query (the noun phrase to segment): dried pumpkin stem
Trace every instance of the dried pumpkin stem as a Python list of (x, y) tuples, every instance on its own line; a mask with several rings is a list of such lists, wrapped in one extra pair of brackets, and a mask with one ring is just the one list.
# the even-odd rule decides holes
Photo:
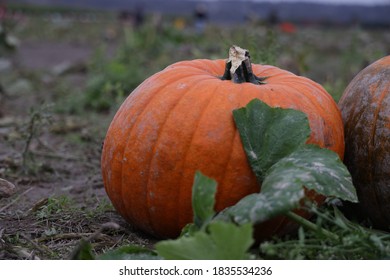
[(258, 85), (261, 84), (265, 84), (264, 80), (268, 77), (257, 77), (253, 72), (251, 64), (248, 50), (243, 49), (237, 46), (232, 46), (229, 50), (229, 57), (226, 63), (224, 75), (220, 78), (223, 80), (231, 80), (235, 83), (243, 83), (247, 82)]

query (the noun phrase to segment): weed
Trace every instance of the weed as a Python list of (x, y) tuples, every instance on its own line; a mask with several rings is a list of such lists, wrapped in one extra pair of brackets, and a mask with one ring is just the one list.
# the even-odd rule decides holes
[(279, 259), (371, 259), (388, 259), (390, 256), (390, 235), (387, 233), (366, 228), (355, 222), (350, 221), (345, 218), (337, 208), (323, 207), (325, 208), (313, 208), (309, 209), (316, 215), (316, 224), (320, 229), (324, 229), (334, 234), (339, 238), (328, 238), (320, 231), (307, 230), (300, 228), (298, 232), (298, 236), (291, 236), (283, 238), (278, 238), (260, 245), (260, 256), (264, 258)]
[(23, 130), (23, 134), (25, 139), (24, 147), (22, 153), (22, 169), (24, 173), (37, 173), (39, 165), (35, 161), (34, 155), (31, 149), (31, 146), (34, 139), (40, 142), (39, 138), (41, 135), (43, 130), (51, 121), (51, 115), (50, 111), (51, 105), (45, 105), (45, 104), (37, 109), (32, 109), (30, 113), (30, 117)]
[(106, 198), (105, 199), (99, 200), (96, 201), (97, 204), (95, 208), (89, 209), (86, 212), (86, 217), (88, 218), (92, 218), (92, 219), (105, 213), (109, 211), (113, 211), (114, 209), (110, 201)]
[(6, 243), (14, 244), (18, 244), (20, 241), (20, 233), (16, 233), (15, 235), (9, 236), (6, 237), (5, 240)]
[(39, 209), (36, 213), (36, 217), (39, 219), (47, 219), (51, 217), (52, 215), (61, 213), (62, 212), (71, 210), (74, 206), (73, 207), (73, 203), (71, 200), (68, 196), (62, 195), (63, 196), (53, 197), (49, 198), (46, 204)]

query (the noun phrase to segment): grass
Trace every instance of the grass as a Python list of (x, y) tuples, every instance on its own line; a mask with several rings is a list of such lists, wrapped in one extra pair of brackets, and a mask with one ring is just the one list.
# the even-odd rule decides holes
[[(320, 230), (307, 230), (300, 226), (297, 236), (292, 236), (281, 238), (276, 238), (271, 241), (265, 242), (260, 245), (260, 254), (263, 258), (278, 259), (321, 259), (328, 260), (335, 259), (339, 260), (374, 259), (388, 259), (390, 256), (390, 233), (373, 230), (358, 223), (348, 220), (337, 208), (327, 207), (310, 209), (315, 213), (315, 222)], [(323, 233), (324, 229), (336, 236), (331, 238)]]
[(44, 205), (37, 210), (36, 213), (36, 217), (39, 219), (46, 219), (53, 215), (62, 213), (64, 210), (68, 210), (72, 211), (73, 209), (72, 204), (70, 198), (64, 195), (61, 196), (48, 198)]
[[(237, 26), (209, 25), (203, 34), (196, 33), (189, 22), (183, 29), (175, 26), (173, 18), (164, 18), (160, 21), (151, 15), (142, 27), (134, 28), (119, 22), (114, 14), (99, 13), (95, 18), (93, 10), (78, 14), (94, 20), (79, 20), (70, 10), (33, 10), (24, 9), (25, 18), (11, 19), (7, 24), (10, 32), (23, 43), (34, 42), (58, 42), (65, 45), (77, 45), (92, 49), (92, 56), (86, 57), (82, 67), (71, 67), (64, 74), (53, 73), (52, 69), (26, 69), (20, 61), (14, 60), (23, 47), (2, 55), (2, 59), (13, 61), (12, 67), (1, 72), (0, 82), (7, 95), (1, 95), (0, 111), (11, 118), (10, 125), (0, 125), (0, 176), (18, 183), (19, 191), (15, 197), (0, 200), (0, 228), (0, 259), (67, 259), (82, 239), (89, 239), (95, 254), (99, 254), (126, 244), (138, 244), (151, 249), (156, 240), (139, 232), (121, 218), (112, 207), (105, 194), (100, 175), (100, 149), (106, 130), (113, 115), (125, 97), (144, 79), (176, 61), (200, 58), (226, 58), (228, 48), (233, 44), (249, 49), (253, 63), (272, 64), (312, 79), (324, 86), (334, 99), (338, 100), (346, 86), (355, 74), (366, 65), (389, 53), (390, 39), (388, 31), (363, 29), (358, 26), (334, 28), (305, 26), (299, 26), (296, 33), (284, 33), (276, 26), (268, 26), (257, 22)], [(389, 234), (369, 230), (360, 222), (352, 222), (345, 219), (331, 208), (316, 209), (315, 223), (339, 236), (337, 240), (328, 239), (318, 232), (301, 228), (296, 235), (277, 238), (261, 244), (255, 251), (258, 258), (287, 259), (380, 259), (389, 257)], [(6, 92), (18, 84), (27, 86), (23, 91)], [(64, 15), (62, 21), (52, 17), (54, 11)], [(46, 108), (47, 104), (53, 104), (49, 112), (41, 109)], [(30, 172), (23, 173), (28, 163)], [(10, 5), (10, 10), (22, 8)], [(34, 112), (42, 118), (34, 119)]]
[[(19, 213), (18, 217), (14, 216), (7, 218), (9, 224), (14, 223), (14, 229), (6, 228), (6, 233), (2, 238), (3, 242), (0, 244), (4, 254), (10, 259), (40, 258), (41, 259), (66, 259), (71, 258), (72, 251), (77, 247), (81, 240), (88, 240), (93, 247), (93, 253), (100, 254), (117, 246), (124, 244), (130, 240), (135, 243), (147, 245), (149, 241), (129, 227), (124, 226), (123, 222), (117, 216), (111, 205), (107, 200), (95, 201), (95, 208), (85, 209), (81, 207), (70, 197), (65, 195), (55, 196), (39, 201), (28, 211), (23, 213)], [(29, 252), (30, 255), (25, 254)]]

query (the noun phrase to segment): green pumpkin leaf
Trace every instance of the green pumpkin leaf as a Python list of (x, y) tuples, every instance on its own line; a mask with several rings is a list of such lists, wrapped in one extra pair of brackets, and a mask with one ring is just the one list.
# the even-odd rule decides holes
[(304, 145), (311, 133), (307, 117), (303, 112), (291, 109), (273, 108), (258, 99), (254, 99), (244, 107), (233, 111), (233, 116), (237, 127), (250, 164), (259, 182), (263, 181), (266, 171), (275, 163), (292, 152), (300, 146)]
[[(243, 198), (235, 205), (224, 210), (216, 216), (215, 220), (232, 220), (239, 224), (245, 224), (249, 222), (256, 224), (285, 213), (299, 207), (299, 203), (305, 196), (304, 187), (315, 191), (319, 194), (336, 197), (346, 200), (357, 202), (357, 196), (349, 173), (337, 154), (332, 151), (313, 145), (305, 144), (308, 134), (308, 118), (302, 117), (303, 113), (290, 109), (272, 108), (259, 100), (254, 100), (249, 103), (247, 107), (236, 111), (235, 116), (236, 123), (251, 167), (261, 181), (261, 193), (253, 194)], [(274, 142), (276, 147), (272, 147), (270, 151), (266, 151)], [(266, 148), (260, 147), (265, 144)], [(294, 132), (288, 129), (293, 128)]]
[(219, 222), (213, 222), (207, 225), (207, 230), (198, 231), (191, 236), (183, 236), (178, 239), (174, 240), (161, 241), (156, 244), (156, 249), (159, 255), (168, 260), (204, 260), (208, 259), (219, 260), (227, 260), (231, 259), (238, 260), (249, 259), (252, 257), (247, 252), (253, 243), (252, 232), (252, 228), (251, 224), (247, 224), (238, 226), (231, 223)]
[(195, 175), (194, 182), (192, 189), (192, 204), (194, 215), (194, 223), (196, 227), (200, 229), (204, 225), (208, 223), (212, 219), (215, 214), (214, 208), (215, 200), (215, 195), (217, 188), (217, 182), (209, 177), (205, 176), (198, 170)]
[(318, 193), (330, 197), (336, 197), (354, 202), (358, 199), (349, 172), (336, 153), (326, 149), (322, 149), (314, 145), (305, 145), (273, 165), (268, 171), (263, 182), (261, 193), (250, 195), (242, 199), (235, 205), (225, 210), (218, 215), (215, 219), (229, 220), (233, 219), (236, 223), (241, 224), (251, 222), (256, 224), (285, 213), (298, 207), (300, 202), (304, 197), (304, 187), (314, 190)]
[(357, 195), (349, 172), (336, 153), (330, 150), (321, 148), (315, 145), (305, 145), (286, 157), (282, 159), (271, 167), (268, 171), (262, 185), (262, 191), (267, 192), (280, 192), (287, 191), (292, 187), (300, 186), (301, 187), (305, 186), (307, 189), (314, 190), (318, 193), (328, 197), (335, 197), (353, 202), (357, 202)]
[(298, 188), (294, 188), (286, 192), (273, 193), (273, 192), (264, 192), (248, 195), (242, 199), (233, 206), (227, 208), (219, 213), (215, 218), (215, 220), (232, 221), (238, 224), (244, 224), (248, 223), (257, 224), (270, 219), (274, 217), (285, 213), (298, 207), (301, 199), (304, 198), (304, 190), (300, 185)]

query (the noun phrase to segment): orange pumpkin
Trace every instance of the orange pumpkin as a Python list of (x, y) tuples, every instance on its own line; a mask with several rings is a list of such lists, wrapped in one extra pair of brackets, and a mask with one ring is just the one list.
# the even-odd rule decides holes
[(346, 148), (344, 161), (350, 172), (357, 191), (358, 198), (360, 202), (356, 212), (360, 212), (361, 216), (370, 218), (374, 226), (384, 229), (390, 229), (390, 55), (373, 63), (358, 73), (345, 90), (339, 102), (339, 106), (341, 110), (345, 128), (345, 138)]
[[(300, 110), (307, 114), (312, 132), (308, 143), (314, 143), (337, 152), (342, 159), (344, 151), (344, 139), (341, 115), (332, 97), (317, 83), (273, 66), (252, 64), (253, 73), (249, 59), (234, 71), (232, 65), (232, 61), (199, 59), (191, 61), (182, 61), (169, 66), (146, 80), (132, 92), (119, 109), (108, 130), (102, 153), (102, 171), (104, 183), (107, 193), (117, 211), (132, 224), (157, 237), (177, 237), (183, 226), (192, 221), (193, 216), (191, 198), (194, 175), (197, 170), (217, 181), (216, 212), (234, 204), (243, 197), (251, 193), (259, 191), (259, 186), (247, 160), (232, 114), (233, 110), (244, 106), (256, 97), (271, 106)], [(265, 223), (262, 234), (269, 235), (283, 231), (287, 222), (283, 217)], [(257, 77), (267, 77), (264, 85)]]

